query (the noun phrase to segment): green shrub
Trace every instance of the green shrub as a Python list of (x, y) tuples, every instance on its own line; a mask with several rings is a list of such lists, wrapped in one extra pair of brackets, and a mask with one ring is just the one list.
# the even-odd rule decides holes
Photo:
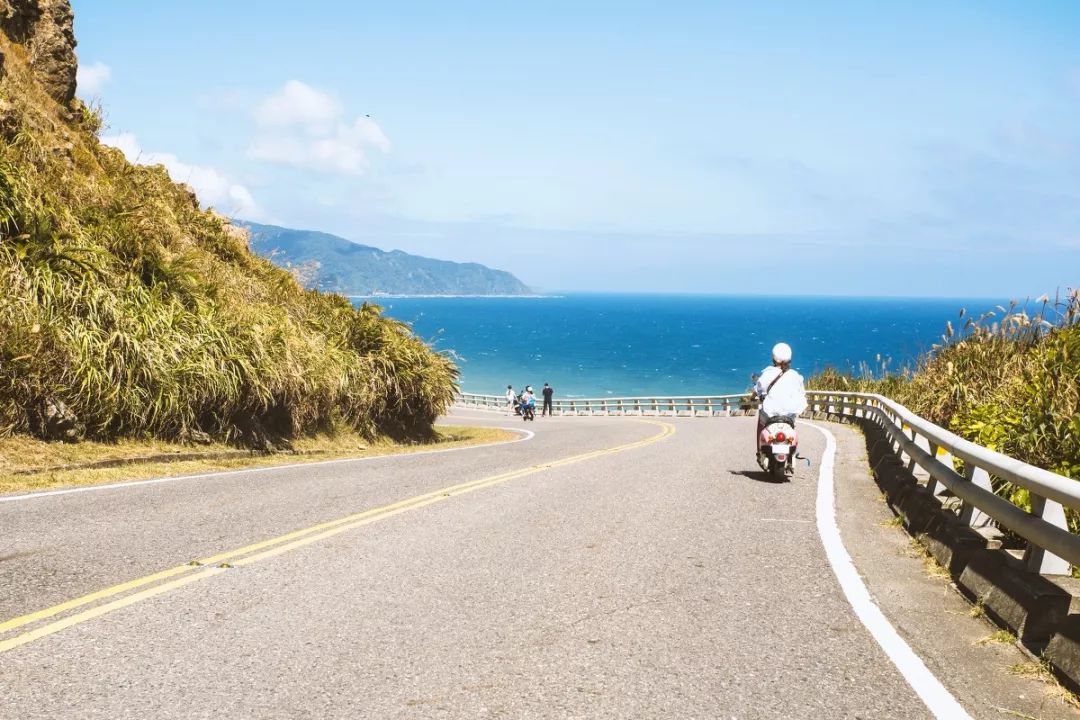
[[(839, 372), (832, 368), (808, 380), (814, 389), (866, 391), (888, 396), (920, 415), (972, 441), (1028, 463), (1075, 479), (1080, 479), (1080, 291), (1072, 291), (1062, 299), (1039, 298), (1034, 314), (1014, 303), (976, 319), (967, 319), (959, 333), (949, 323), (940, 345), (903, 373)], [(996, 490), (1023, 508), (1031, 508), (1027, 491), (994, 480)], [(1080, 523), (1071, 513), (1070, 523), (1075, 529)]]

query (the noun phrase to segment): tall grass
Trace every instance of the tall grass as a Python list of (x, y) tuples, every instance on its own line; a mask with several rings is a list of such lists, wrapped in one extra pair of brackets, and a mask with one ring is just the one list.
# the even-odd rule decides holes
[[(1040, 298), (1032, 304), (1001, 306), (974, 319), (961, 310), (956, 329), (948, 322), (940, 343), (912, 367), (897, 373), (864, 367), (858, 372), (841, 373), (831, 368), (809, 380), (814, 389), (867, 391), (887, 395), (917, 413), (973, 441), (1036, 466), (1080, 480), (1080, 290), (1073, 290), (1064, 296)], [(1022, 507), (1030, 505), (1026, 491), (998, 483), (998, 489)], [(1075, 530), (1080, 523), (1070, 517)]]
[(36, 85), (17, 56), (8, 60), (0, 92), (9, 106), (0, 147), (0, 434), (34, 432), (44, 405), (61, 403), (76, 416), (88, 437), (148, 436), (187, 438), (204, 434), (257, 447), (344, 424), (369, 436), (415, 437), (431, 433), (433, 420), (448, 407), (456, 391), (457, 371), (452, 362), (417, 339), (407, 326), (383, 316), (377, 306), (352, 307), (346, 298), (303, 290), (288, 273), (249, 252), (245, 236), (221, 217), (201, 208), (187, 189), (172, 182), (163, 168), (135, 166), (96, 139), (101, 116), (86, 107), (66, 116)]

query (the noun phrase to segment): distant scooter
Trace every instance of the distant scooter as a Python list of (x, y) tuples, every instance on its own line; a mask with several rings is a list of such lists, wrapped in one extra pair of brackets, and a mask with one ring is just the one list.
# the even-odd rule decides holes
[(778, 482), (789, 480), (794, 473), (793, 461), (797, 452), (798, 438), (795, 428), (795, 414), (767, 416), (758, 435), (757, 442), (757, 460), (762, 469)]
[(535, 403), (522, 403), (521, 412), (523, 421), (535, 421)]

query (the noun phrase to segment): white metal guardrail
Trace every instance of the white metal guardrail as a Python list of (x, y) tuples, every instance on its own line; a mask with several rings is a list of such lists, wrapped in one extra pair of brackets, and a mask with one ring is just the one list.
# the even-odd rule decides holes
[[(894, 450), (912, 470), (917, 466), (928, 474), (928, 490), (940, 494), (942, 486), (962, 501), (959, 519), (972, 526), (985, 526), (991, 521), (1028, 541), (1024, 562), (1029, 570), (1046, 574), (1069, 574), (1070, 564), (1080, 566), (1080, 537), (1069, 532), (1064, 509), (1080, 510), (1080, 482), (1021, 462), (966, 440), (938, 426), (884, 396), (861, 393), (812, 391), (807, 393), (811, 412), (866, 420), (877, 423), (891, 439)], [(732, 395), (577, 399), (555, 399), (552, 406), (556, 415), (620, 415), (710, 417), (734, 415), (755, 408), (749, 394)], [(1032, 509), (1030, 514), (992, 491), (992, 478), (1029, 490)], [(459, 405), (506, 411), (506, 398), (493, 395), (461, 394)], [(955, 460), (962, 460), (963, 474), (958, 472)]]
[[(928, 488), (935, 492), (939, 483), (961, 500), (960, 519), (973, 526), (986, 525), (990, 519), (1028, 541), (1024, 561), (1029, 570), (1046, 574), (1069, 574), (1071, 565), (1080, 565), (1080, 537), (1068, 531), (1064, 508), (1080, 509), (1080, 482), (1027, 464), (964, 439), (915, 414), (903, 406), (882, 396), (862, 393), (810, 392), (808, 396), (812, 411), (871, 420), (879, 425), (893, 441), (894, 450), (903, 457), (912, 469), (917, 465), (929, 474)], [(991, 486), (994, 478), (1028, 490), (1033, 510), (1029, 513), (994, 493)], [(957, 471), (954, 459), (962, 460), (963, 475)]]
[[(552, 410), (557, 415), (617, 415), (672, 416), (727, 416), (749, 406), (749, 394), (733, 395), (614, 398), (576, 399), (553, 399)], [(477, 407), (506, 411), (507, 403), (504, 397), (492, 395), (461, 394), (458, 403), (467, 407)], [(538, 396), (537, 403), (538, 412), (542, 406), (542, 401)]]

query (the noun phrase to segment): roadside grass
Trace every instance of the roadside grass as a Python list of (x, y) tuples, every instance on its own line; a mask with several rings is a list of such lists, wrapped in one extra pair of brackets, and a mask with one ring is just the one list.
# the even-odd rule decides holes
[(906, 551), (903, 554), (908, 557), (922, 560), (925, 574), (931, 579), (944, 580), (952, 580), (948, 570), (941, 565), (937, 561), (921, 541), (917, 538), (913, 537), (909, 537)]
[[(517, 434), (504, 429), (464, 426), (437, 426), (433, 440), (408, 443), (396, 442), (385, 437), (371, 442), (356, 432), (343, 432), (293, 440), (293, 451), (221, 457), (221, 453), (234, 453), (236, 449), (227, 445), (215, 444), (197, 447), (155, 440), (138, 441), (128, 439), (112, 443), (86, 441), (76, 444), (50, 443), (23, 436), (0, 439), (0, 494), (36, 491), (258, 467), (316, 462), (325, 460), (395, 455), (493, 443), (516, 439)], [(205, 453), (207, 458), (172, 461), (162, 456), (188, 454)], [(76, 467), (104, 461), (124, 461), (123, 465), (104, 467)]]
[(1040, 680), (1048, 686), (1048, 692), (1062, 702), (1076, 709), (1080, 709), (1080, 698), (1062, 685), (1053, 672), (1048, 662), (1044, 660), (1023, 662), (1012, 665), (1007, 669), (1012, 675)]
[(878, 523), (880, 527), (891, 528), (899, 528), (903, 526), (907, 519), (905, 513), (899, 513), (898, 515)]
[(1015, 644), (1018, 638), (1011, 632), (1005, 629), (1001, 629), (996, 631), (988, 636), (977, 641), (977, 645), (1002, 644)]
[(985, 604), (986, 604), (987, 596), (982, 596), (978, 598), (969, 611), (969, 616), (977, 619), (986, 617)]
[[(970, 441), (1051, 472), (1080, 480), (1080, 415), (1076, 413), (1080, 397), (1080, 289), (1073, 289), (1052, 299), (1047, 294), (1030, 303), (1013, 302), (973, 318), (961, 309), (955, 330), (949, 321), (939, 343), (907, 367), (890, 368), (890, 359), (878, 357), (875, 364), (840, 370), (831, 367), (808, 379), (807, 386), (817, 390), (870, 392), (888, 396), (926, 419)], [(992, 478), (994, 492), (1026, 511), (1032, 510), (1029, 490), (999, 478)], [(1070, 531), (1080, 533), (1080, 512), (1065, 509)], [(954, 459), (956, 471), (963, 471), (960, 463)]]

